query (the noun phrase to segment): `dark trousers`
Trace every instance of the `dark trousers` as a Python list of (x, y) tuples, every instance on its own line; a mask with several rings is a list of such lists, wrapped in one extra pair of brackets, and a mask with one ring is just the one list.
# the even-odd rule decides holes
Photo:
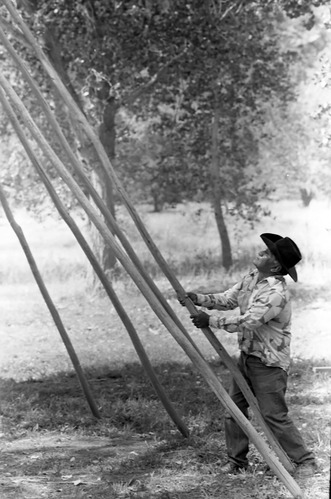
[[(289, 417), (285, 396), (287, 385), (287, 374), (282, 368), (265, 366), (259, 358), (241, 353), (238, 366), (257, 399), (261, 413), (280, 444), (291, 459), (297, 464), (315, 459), (313, 454), (307, 449), (299, 431)], [(225, 431), (228, 457), (231, 462), (243, 467), (248, 466), (247, 455), (249, 448), (249, 441), (246, 435), (229, 414), (225, 415)], [(245, 398), (233, 379), (228, 393), (246, 417), (248, 417), (248, 405)]]

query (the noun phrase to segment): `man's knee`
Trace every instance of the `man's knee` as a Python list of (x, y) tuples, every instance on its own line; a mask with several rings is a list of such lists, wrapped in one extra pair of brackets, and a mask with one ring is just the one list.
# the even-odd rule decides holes
[(267, 423), (274, 424), (283, 424), (287, 422), (288, 418), (288, 411), (283, 409), (279, 410), (276, 409), (278, 408), (272, 408), (269, 406), (265, 406), (267, 407), (260, 407), (261, 413), (264, 419)]

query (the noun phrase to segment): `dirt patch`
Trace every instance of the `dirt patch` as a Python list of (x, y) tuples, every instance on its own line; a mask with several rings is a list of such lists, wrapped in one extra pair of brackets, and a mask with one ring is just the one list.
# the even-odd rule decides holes
[(125, 474), (118, 470), (120, 464), (123, 460), (128, 463), (139, 460), (150, 451), (150, 446), (144, 437), (115, 437), (110, 439), (94, 437), (71, 437), (59, 434), (55, 435), (41, 435), (31, 438), (24, 438), (8, 442), (1, 442), (1, 498), (9, 498), (56, 498), (97, 497), (102, 497), (103, 489), (107, 497), (113, 497), (109, 491), (112, 482), (121, 482), (131, 485), (137, 478), (137, 471), (131, 476), (126, 469)]

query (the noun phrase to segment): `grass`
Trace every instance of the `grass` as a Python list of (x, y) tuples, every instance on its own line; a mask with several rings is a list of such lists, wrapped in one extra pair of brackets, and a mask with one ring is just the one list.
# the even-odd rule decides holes
[[(1, 437), (4, 444), (2, 467), (6, 499), (27, 499), (65, 497), (94, 498), (217, 499), (285, 499), (291, 496), (277, 479), (265, 477), (263, 460), (253, 447), (250, 453), (251, 471), (235, 477), (220, 474), (220, 466), (226, 458), (223, 424), (224, 409), (184, 353), (160, 323), (132, 282), (124, 274), (114, 278), (113, 285), (133, 321), (165, 391), (190, 430), (190, 438), (182, 438), (160, 403), (142, 369), (126, 332), (109, 302), (102, 292), (90, 288), (87, 280), (88, 270), (84, 256), (65, 227), (55, 219), (39, 224), (20, 212), (18, 217), (81, 362), (103, 418), (98, 422), (92, 417), (64, 348), (31, 276), (19, 246), (4, 220), (0, 221), (0, 230), (3, 237), (0, 298), (2, 306), (1, 319), (2, 349), (0, 353)], [(142, 216), (154, 239), (186, 289), (223, 290), (235, 282), (249, 267), (251, 258), (260, 243), (258, 233), (271, 231), (289, 235), (297, 241), (304, 254), (304, 261), (299, 267), (299, 284), (289, 284), (294, 301), (293, 336), (293, 361), (288, 393), (292, 416), (319, 461), (321, 472), (304, 485), (306, 499), (326, 499), (328, 491), (329, 433), (328, 429), (331, 406), (328, 375), (314, 372), (312, 367), (330, 362), (327, 346), (330, 320), (327, 301), (330, 294), (329, 212), (325, 203), (315, 203), (306, 211), (295, 202), (282, 201), (274, 206), (274, 218), (265, 219), (251, 232), (244, 226), (229, 225), (234, 246), (235, 266), (226, 274), (220, 266), (219, 241), (213, 216), (208, 207), (191, 204), (157, 215), (142, 208)], [(229, 384), (229, 374), (198, 330), (193, 330), (187, 312), (178, 303), (170, 285), (158, 271), (124, 212), (119, 211), (119, 221), (161, 290), (225, 386)], [(221, 335), (219, 339), (232, 356), (237, 353), (236, 335)]]
[[(298, 266), (306, 280), (325, 279), (326, 275), (331, 279), (331, 255), (327, 249), (331, 242), (330, 206), (324, 201), (313, 201), (308, 209), (301, 208), (299, 201), (290, 201), (284, 200), (271, 205), (272, 215), (265, 217), (252, 229), (242, 222), (233, 220), (228, 214), (226, 218), (233, 251), (234, 265), (230, 272), (226, 273), (222, 270), (221, 263), (220, 242), (212, 209), (208, 204), (191, 203), (157, 214), (150, 212), (150, 206), (143, 206), (139, 208), (141, 218), (173, 271), (179, 276), (201, 276), (205, 275), (209, 278), (215, 275), (227, 285), (229, 281), (233, 281), (251, 265), (252, 256), (261, 244), (259, 236), (260, 232), (272, 232), (289, 235), (296, 241), (303, 253), (303, 262)], [(82, 251), (64, 222), (49, 217), (43, 222), (39, 222), (30, 217), (23, 211), (18, 211), (16, 216), (24, 231), (44, 277), (49, 281), (69, 282), (79, 279), (84, 280), (89, 271), (89, 265)], [(31, 282), (30, 271), (15, 236), (5, 220), (0, 218), (0, 229), (3, 237), (1, 278), (7, 283), (18, 283)], [(119, 206), (117, 216), (118, 222), (123, 232), (129, 239), (146, 269), (154, 278), (159, 277), (160, 272), (139, 234), (133, 222), (124, 209)], [(83, 233), (88, 234), (88, 225), (81, 213), (75, 213), (75, 218)], [(120, 278), (125, 280), (125, 274), (120, 273)]]
[[(27, 431), (42, 430), (53, 431), (68, 431), (78, 429), (91, 436), (96, 429), (96, 421), (91, 417), (87, 404), (82, 411), (81, 393), (77, 388), (77, 380), (73, 373), (58, 373), (60, 374), (34, 381), (30, 380), (19, 382), (9, 379), (1, 381), (2, 403), (1, 407), (3, 422), (13, 439)], [(146, 375), (139, 364), (130, 364), (117, 371), (93, 371), (88, 377), (102, 414), (103, 418), (97, 425), (98, 431), (108, 436), (111, 430), (121, 431), (125, 429), (142, 433), (158, 433), (159, 437), (164, 437), (173, 431), (173, 424), (165, 412), (150, 384), (146, 382)], [(177, 405), (179, 411), (187, 421), (193, 434), (202, 437), (214, 432), (222, 431), (223, 410), (219, 403), (196, 370), (190, 365), (168, 363), (156, 367), (157, 374), (173, 403)], [(292, 378), (290, 387), (293, 391), (288, 398), (291, 404), (299, 406), (313, 405), (320, 406), (331, 402), (331, 394), (325, 390), (327, 375), (312, 373), (312, 364), (305, 361), (296, 361), (292, 367)], [(227, 386), (229, 381), (229, 373), (217, 360), (210, 363), (222, 380), (223, 385)], [(303, 382), (298, 395), (295, 391), (298, 387), (298, 381)], [(185, 381), (185, 391), (182, 390)]]
[[(226, 477), (221, 475), (219, 470), (226, 454), (223, 429), (223, 409), (195, 370), (190, 366), (168, 363), (157, 367), (157, 373), (168, 394), (189, 427), (191, 434), (188, 439), (183, 439), (169, 419), (146, 379), (142, 368), (137, 363), (124, 366), (121, 372), (103, 371), (89, 375), (89, 380), (102, 411), (102, 420), (97, 422), (91, 417), (87, 407), (82, 404), (82, 399), (74, 376), (60, 374), (42, 380), (17, 383), (12, 380), (1, 380), (3, 428), (9, 441), (41, 438), (45, 435), (56, 435), (58, 439), (92, 437), (104, 438), (105, 444), (121, 437), (128, 441), (138, 435), (145, 445), (126, 453), (118, 461), (112, 453), (101, 454), (93, 453), (93, 461), (97, 460), (98, 472), (90, 472), (91, 457), (80, 455), (80, 464), (93, 482), (93, 497), (98, 497), (106, 481), (109, 497), (138, 498), (156, 497), (210, 497), (284, 498), (291, 497), (276, 479), (264, 477), (263, 472), (265, 465), (253, 447), (250, 454), (251, 471), (236, 477)], [(321, 375), (312, 374), (312, 365), (302, 361), (292, 367), (292, 380), (289, 387), (292, 414), (309, 445), (313, 448), (324, 471), (327, 467), (328, 453), (327, 415), (321, 409), (327, 405), (331, 407), (331, 395), (325, 389), (325, 381)], [(24, 468), (25, 477), (35, 476), (37, 464), (39, 473), (48, 473), (54, 466), (54, 457), (37, 462), (30, 459)], [(320, 474), (310, 486), (311, 498), (326, 498), (326, 480)], [(77, 454), (71, 451), (65, 455), (61, 454), (61, 469), (72, 467), (72, 458), (78, 459)], [(229, 380), (229, 374), (220, 363), (212, 363), (226, 387)], [(312, 401), (310, 396), (312, 392), (318, 393)], [(96, 477), (102, 477), (98, 489)], [(250, 495), (243, 495), (246, 488)]]

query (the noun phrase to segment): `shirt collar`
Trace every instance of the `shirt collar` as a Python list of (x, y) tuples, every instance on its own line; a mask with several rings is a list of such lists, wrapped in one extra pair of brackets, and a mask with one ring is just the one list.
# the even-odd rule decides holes
[[(267, 277), (256, 283), (258, 286), (261, 282), (262, 283), (265, 281), (267, 281), (270, 286), (272, 286), (277, 284), (280, 282), (285, 282), (285, 278), (280, 273), (279, 275), (271, 276)], [(257, 279), (258, 270), (256, 269), (252, 269), (249, 274), (253, 277), (256, 277)]]

